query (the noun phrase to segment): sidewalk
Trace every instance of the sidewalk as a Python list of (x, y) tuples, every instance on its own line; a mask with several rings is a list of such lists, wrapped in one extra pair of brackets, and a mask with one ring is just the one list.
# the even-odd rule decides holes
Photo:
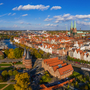
[(7, 84), (6, 86), (1, 89), (2, 90), (3, 90), (8, 86), (11, 84)]

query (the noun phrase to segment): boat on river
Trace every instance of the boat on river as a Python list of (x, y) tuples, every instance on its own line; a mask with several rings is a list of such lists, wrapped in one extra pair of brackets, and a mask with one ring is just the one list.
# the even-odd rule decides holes
[(90, 68), (81, 67), (82, 70), (90, 71)]

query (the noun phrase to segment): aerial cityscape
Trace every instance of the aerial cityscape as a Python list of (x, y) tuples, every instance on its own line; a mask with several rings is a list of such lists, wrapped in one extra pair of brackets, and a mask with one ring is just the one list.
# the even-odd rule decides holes
[(90, 1), (76, 0), (75, 1), (71, 0), (44, 0), (46, 1), (40, 0), (7, 0), (0, 0), (0, 90), (90, 90), (90, 15), (89, 11), (90, 5), (89, 6)]

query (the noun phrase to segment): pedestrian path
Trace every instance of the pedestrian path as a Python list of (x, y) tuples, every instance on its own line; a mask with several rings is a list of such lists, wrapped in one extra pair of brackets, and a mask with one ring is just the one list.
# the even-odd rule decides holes
[(1, 89), (2, 90), (3, 90), (11, 84), (7, 84), (6, 86)]

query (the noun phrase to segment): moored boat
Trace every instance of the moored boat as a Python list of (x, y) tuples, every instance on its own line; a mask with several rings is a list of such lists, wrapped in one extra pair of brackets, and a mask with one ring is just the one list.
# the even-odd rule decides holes
[(90, 71), (90, 68), (81, 67), (82, 70), (85, 70)]

